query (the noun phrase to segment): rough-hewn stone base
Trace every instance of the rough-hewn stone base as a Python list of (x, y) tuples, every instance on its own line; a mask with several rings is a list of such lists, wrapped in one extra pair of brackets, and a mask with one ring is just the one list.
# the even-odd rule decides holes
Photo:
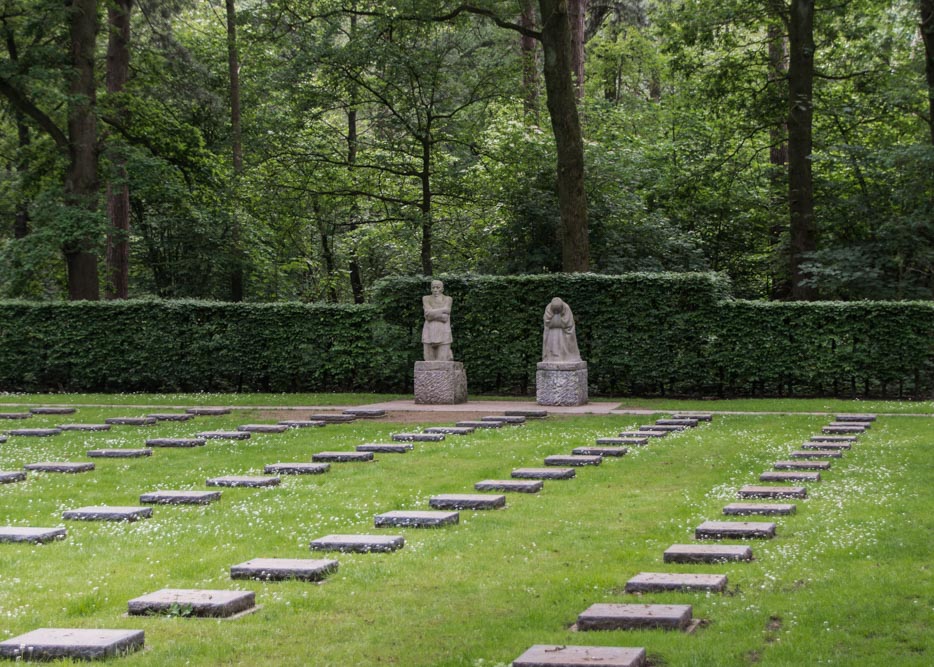
[(539, 405), (556, 406), (572, 406), (583, 405), (588, 402), (588, 378), (587, 363), (583, 361), (570, 363), (550, 362), (538, 363), (536, 375), (536, 401)]
[(462, 363), (453, 361), (420, 361), (415, 363), (414, 372), (415, 404), (458, 404), (467, 402), (467, 380), (465, 371)]

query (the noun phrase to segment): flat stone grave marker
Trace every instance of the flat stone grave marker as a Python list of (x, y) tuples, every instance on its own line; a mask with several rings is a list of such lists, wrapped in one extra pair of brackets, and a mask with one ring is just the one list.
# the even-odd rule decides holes
[(326, 451), (317, 453), (312, 456), (312, 461), (317, 462), (335, 462), (339, 463), (346, 462), (367, 462), (375, 460), (372, 452), (356, 452)]
[(55, 415), (74, 414), (77, 410), (72, 407), (36, 407), (29, 410), (30, 413), (38, 415)]
[(367, 443), (356, 446), (356, 451), (361, 452), (384, 453), (407, 453), (413, 449), (413, 445), (409, 443), (400, 443), (396, 444), (382, 443)]
[(480, 421), (500, 421), (508, 425), (520, 425), (525, 423), (526, 418), (522, 416), (496, 415), (482, 416)]
[(583, 447), (578, 447), (572, 450), (572, 454), (580, 456), (600, 456), (621, 457), (628, 453), (628, 448), (619, 446), (598, 446), (596, 447), (587, 446)]
[(827, 461), (801, 460), (783, 460), (772, 463), (775, 470), (829, 470), (831, 467), (831, 463)]
[(391, 438), (393, 441), (410, 442), (439, 442), (444, 440), (445, 436), (443, 433), (431, 432), (424, 432), (422, 433), (398, 433), (392, 434)]
[(655, 423), (660, 426), (669, 425), (691, 427), (695, 427), (699, 424), (697, 419), (678, 418), (672, 418), (668, 419), (658, 419)]
[(442, 494), (430, 497), (429, 504), (433, 509), (442, 510), (488, 510), (504, 508), (506, 504), (506, 499), (504, 495), (460, 494)]
[(807, 494), (806, 488), (798, 486), (772, 486), (744, 485), (737, 494), (741, 498), (805, 498)]
[(727, 584), (727, 575), (721, 574), (660, 573), (639, 573), (627, 581), (624, 592), (632, 594), (637, 593), (672, 591), (690, 591), (723, 592)]
[(826, 426), (833, 427), (847, 427), (860, 428), (864, 430), (864, 431), (870, 429), (872, 425), (872, 422), (866, 421), (867, 422), (853, 421), (834, 421)]
[(138, 501), (143, 504), (163, 504), (168, 505), (183, 504), (206, 505), (221, 499), (221, 491), (170, 490), (162, 490), (142, 494)]
[(835, 414), (835, 420), (839, 422), (847, 422), (851, 421), (862, 422), (872, 422), (876, 421), (877, 417), (875, 414)]
[(666, 436), (670, 433), (668, 431), (646, 430), (639, 430), (635, 431), (623, 431), (618, 434), (619, 437), (652, 438), (661, 438)]
[(405, 542), (403, 536), (374, 535), (362, 534), (334, 534), (315, 539), (310, 544), (310, 549), (314, 551), (331, 551), (360, 553), (381, 552), (391, 552), (403, 548)]
[(732, 503), (725, 506), (723, 509), (723, 515), (790, 515), (796, 512), (796, 504), (772, 503)]
[(818, 441), (816, 442), (813, 441), (807, 442), (801, 444), (802, 449), (811, 450), (811, 449), (836, 450), (848, 450), (852, 447), (851, 443), (847, 442), (838, 443), (834, 442), (822, 442)]
[(196, 437), (206, 439), (220, 439), (243, 440), (249, 439), (252, 435), (248, 432), (242, 431), (209, 431), (198, 433)]
[(667, 425), (651, 424), (653, 425), (644, 425), (639, 427), (639, 431), (662, 431), (671, 433), (672, 432), (680, 432), (686, 430), (687, 426)]
[(470, 427), (443, 426), (439, 427), (429, 427), (424, 430), (424, 433), (434, 434), (455, 435), (468, 435), (474, 432), (476, 428)]
[(297, 559), (275, 558), (256, 558), (231, 567), (230, 573), (231, 579), (254, 579), (268, 581), (296, 580), (317, 582), (321, 581), (338, 569), (338, 561), (329, 559)]
[(684, 630), (690, 625), (692, 618), (692, 605), (636, 604), (617, 604), (599, 603), (594, 604), (579, 615), (577, 621), (577, 630), (582, 631), (651, 629)]
[(116, 417), (114, 418), (109, 418), (105, 419), (105, 423), (113, 425), (146, 426), (155, 424), (157, 420), (151, 417)]
[(176, 615), (198, 617), (229, 617), (253, 609), (255, 605), (255, 594), (251, 591), (188, 589), (162, 589), (155, 592), (132, 599), (128, 603), (128, 614), (133, 615)]
[(474, 488), (479, 491), (501, 491), (525, 493), (536, 493), (542, 490), (543, 484), (542, 480), (486, 480), (475, 483)]
[(0, 413), (0, 419), (15, 420), (27, 419), (32, 417), (32, 413), (28, 412), (7, 412), (3, 413)]
[(154, 419), (157, 421), (167, 421), (174, 422), (187, 421), (195, 417), (190, 413), (153, 413), (146, 416)]
[(530, 419), (542, 419), (548, 416), (547, 410), (537, 409), (512, 409), (506, 410), (502, 413), (506, 416), (521, 416)]
[(511, 663), (514, 667), (644, 667), (646, 655), (644, 648), (560, 645), (533, 645)]
[(466, 421), (460, 421), (455, 424), (458, 427), (468, 427), (478, 429), (487, 428), (485, 429), (500, 428), (504, 425), (504, 422), (496, 421), (470, 420)]
[(307, 428), (324, 427), (326, 423), (319, 420), (284, 420), (277, 423), (283, 425), (289, 428)]
[(713, 413), (679, 413), (672, 415), (672, 419), (692, 419), (697, 421), (712, 422), (713, 417)]
[(62, 659), (87, 660), (96, 660), (123, 655), (141, 649), (144, 644), (144, 630), (80, 629), (41, 628), (9, 639), (0, 643), (0, 657), (29, 661), (48, 661)]
[(790, 453), (791, 458), (806, 459), (815, 459), (838, 458), (842, 458), (843, 454), (842, 450), (832, 449), (809, 449), (807, 450), (797, 450)]
[(206, 486), (236, 487), (255, 488), (269, 487), (279, 485), (281, 482), (280, 478), (275, 476), (244, 476), (232, 475), (206, 479)]
[(813, 435), (808, 439), (813, 442), (849, 443), (855, 443), (858, 439), (858, 437), (854, 435), (835, 435), (820, 434), (816, 435)]
[(0, 526), (0, 543), (44, 543), (60, 539), (64, 539), (66, 535), (66, 529), (62, 527), (49, 528), (37, 527)]
[(387, 415), (386, 414), (385, 410), (376, 408), (349, 408), (343, 410), (343, 414), (348, 414), (358, 418), (371, 419), (381, 418)]
[(91, 471), (95, 469), (94, 463), (86, 462), (37, 462), (39, 463), (28, 464), (24, 465), (24, 469), (28, 471), (59, 473), (68, 473), (70, 474)]
[(64, 424), (57, 426), (61, 431), (98, 432), (107, 431), (111, 430), (111, 424), (85, 424), (75, 423), (73, 424)]
[(288, 430), (288, 426), (279, 424), (248, 424), (236, 426), (238, 431), (252, 433), (282, 433)]
[(341, 414), (326, 413), (322, 414), (314, 414), (309, 416), (309, 420), (314, 421), (323, 421), (327, 423), (348, 423), (353, 421), (357, 418), (352, 414)]
[(140, 519), (152, 517), (152, 508), (148, 507), (122, 506), (88, 506), (63, 512), (63, 519), (68, 520), (95, 521), (119, 521), (134, 522)]
[(438, 527), (459, 523), (459, 515), (458, 511), (391, 511), (374, 516), (375, 527), (383, 527), (387, 526), (398, 527)]
[(551, 455), (544, 459), (545, 466), (599, 466), (602, 462), (602, 456), (572, 455)]
[(767, 471), (760, 474), (759, 481), (768, 482), (796, 481), (817, 482), (821, 481), (820, 472), (814, 471), (789, 471)]
[(198, 416), (216, 416), (230, 414), (231, 410), (230, 408), (220, 407), (197, 407), (186, 409), (186, 413)]
[(152, 449), (146, 448), (111, 448), (109, 449), (102, 449), (88, 450), (86, 453), (88, 457), (95, 458), (138, 458), (152, 456)]
[(664, 551), (663, 558), (665, 563), (715, 563), (731, 561), (751, 561), (753, 557), (751, 548), (743, 545), (703, 545), (675, 544)]
[(0, 443), (3, 443), (7, 441), (8, 440), (7, 436), (3, 435), (0, 435)]
[(283, 463), (270, 464), (264, 467), (264, 473), (269, 474), (322, 474), (328, 472), (330, 468), (330, 463), (309, 463), (305, 462)]
[(859, 434), (865, 431), (864, 427), (852, 426), (825, 426), (821, 429), (823, 434), (841, 435), (844, 434)]
[(774, 537), (776, 532), (776, 524), (769, 522), (733, 522), (705, 521), (695, 529), (695, 539), (770, 539)]
[(596, 439), (596, 445), (644, 445), (648, 443), (648, 437), (638, 437), (624, 436), (622, 437), (605, 437)]
[(63, 432), (58, 428), (33, 428), (29, 429), (15, 429), (6, 431), (7, 435), (15, 436), (34, 437), (46, 437), (58, 435)]
[(26, 473), (22, 471), (0, 471), (0, 484), (13, 483), (23, 481), (26, 479)]
[(202, 438), (155, 438), (155, 439), (146, 439), (145, 444), (150, 447), (188, 448), (206, 445), (206, 439)]
[(575, 478), (576, 472), (573, 467), (568, 468), (520, 468), (512, 470), (511, 477), (518, 479), (559, 480)]

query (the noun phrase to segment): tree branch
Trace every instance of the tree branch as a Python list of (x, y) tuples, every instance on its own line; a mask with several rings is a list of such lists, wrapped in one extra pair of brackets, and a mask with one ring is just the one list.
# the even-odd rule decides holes
[(0, 94), (7, 98), (14, 108), (35, 121), (37, 125), (49, 135), (60, 149), (67, 151), (69, 147), (69, 141), (67, 137), (54, 121), (34, 104), (19, 90), (6, 79), (0, 76)]

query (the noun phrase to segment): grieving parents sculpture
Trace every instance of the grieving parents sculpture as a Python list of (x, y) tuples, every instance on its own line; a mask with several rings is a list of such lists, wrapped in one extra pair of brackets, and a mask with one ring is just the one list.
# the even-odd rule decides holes
[(582, 405), (588, 403), (588, 374), (587, 363), (581, 359), (577, 341), (574, 317), (570, 306), (558, 297), (552, 299), (545, 309), (542, 345), (542, 362), (538, 364), (536, 376), (536, 400), (539, 405), (566, 406)]
[(425, 319), (422, 331), (423, 352), (425, 361), (452, 361), (453, 357), (451, 349), (452, 337), (450, 319), (453, 298), (443, 294), (443, 282), (439, 280), (432, 280), (431, 285), (431, 294), (422, 297), (422, 301)]
[(562, 299), (555, 297), (547, 306), (544, 315), (544, 323), (542, 357), (542, 362), (580, 362), (581, 358), (578, 347), (573, 314), (570, 308)]

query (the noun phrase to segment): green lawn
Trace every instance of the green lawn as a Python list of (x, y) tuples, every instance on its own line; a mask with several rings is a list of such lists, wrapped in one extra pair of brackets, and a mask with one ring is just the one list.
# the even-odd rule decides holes
[[(339, 554), (340, 569), (323, 584), (230, 581), (229, 566), (257, 557), (320, 558), (308, 550), (308, 541), (331, 533), (373, 532), (373, 514), (396, 509), (427, 509), (430, 495), (472, 491), (474, 481), (507, 477), (513, 467), (541, 465), (542, 459), (646, 422), (646, 418), (625, 416), (557, 418), (423, 444), (406, 455), (378, 455), (376, 463), (334, 464), (327, 475), (284, 477), (280, 487), (260, 490), (226, 489), (220, 502), (204, 507), (154, 506), (154, 518), (131, 524), (69, 522), (66, 540), (42, 546), (0, 544), (0, 640), (41, 627), (138, 628), (146, 631), (146, 650), (118, 660), (120, 665), (370, 665), (490, 667), (507, 664), (534, 643), (645, 646), (653, 665), (928, 665), (934, 662), (934, 588), (930, 550), (934, 539), (934, 424), (928, 417), (884, 416), (798, 505), (797, 515), (777, 518), (778, 538), (752, 544), (755, 562), (691, 566), (662, 564), (662, 551), (673, 543), (691, 543), (694, 526), (719, 514), (736, 492), (826, 424), (826, 416), (720, 415), (710, 424), (654, 442), (595, 468), (579, 469), (576, 480), (547, 482), (540, 495), (509, 494), (505, 511), (461, 513), (460, 525), (441, 529), (377, 529), (406, 536), (406, 548), (393, 554)], [(97, 470), (77, 475), (31, 474), (26, 482), (0, 486), (0, 525), (58, 526), (64, 509), (96, 504), (135, 505), (141, 493), (158, 489), (204, 489), (206, 477), (260, 472), (266, 463), (310, 460), (314, 452), (389, 440), (391, 433), (413, 428), (380, 421), (359, 422), (256, 436), (245, 442), (213, 441), (196, 449), (156, 449), (148, 459), (96, 460)], [(40, 439), (13, 437), (0, 446), (0, 470), (17, 470), (26, 462), (84, 459), (87, 448), (141, 446), (146, 436), (183, 436), (258, 420), (250, 410), (233, 415), (148, 427), (115, 427), (108, 433), (71, 433)], [(261, 610), (235, 620), (123, 616), (129, 599), (164, 588), (246, 589), (255, 591)], [(689, 602), (704, 625), (692, 635), (659, 631), (574, 633), (568, 627), (593, 602)], [(627, 579), (641, 571), (723, 572), (730, 576), (727, 594), (655, 593), (634, 600), (621, 593)], [(88, 423), (139, 411), (85, 407), (73, 416), (36, 416), (27, 422), (32, 427), (72, 421)], [(22, 403), (49, 403), (48, 397), (17, 396)], [(25, 422), (0, 422), (0, 430), (27, 426)], [(202, 403), (234, 403), (225, 395)], [(705, 401), (707, 410), (733, 409)], [(803, 412), (824, 410), (817, 400)]]

